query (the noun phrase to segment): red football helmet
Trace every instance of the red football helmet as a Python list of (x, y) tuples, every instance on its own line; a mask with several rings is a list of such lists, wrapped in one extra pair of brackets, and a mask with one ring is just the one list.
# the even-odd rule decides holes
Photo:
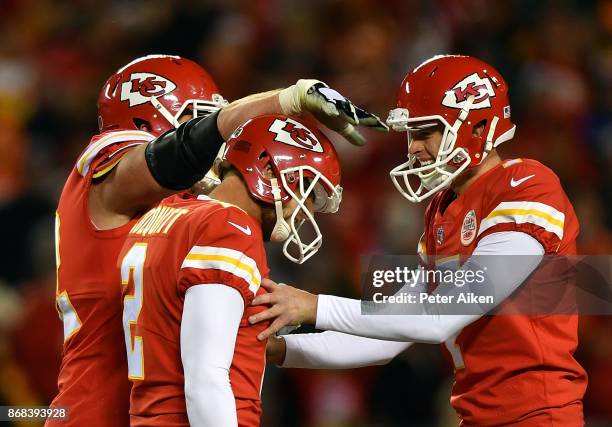
[[(310, 195), (314, 196), (314, 212), (335, 213), (338, 209), (341, 201), (342, 189), (340, 185), (340, 166), (336, 151), (327, 137), (315, 127), (310, 126), (301, 120), (281, 115), (267, 115), (251, 119), (235, 130), (228, 140), (223, 158), (238, 170), (244, 179), (252, 196), (256, 199), (275, 206), (276, 212), (276, 222), (270, 240), (279, 242), (284, 241), (283, 252), (292, 261), (301, 264), (315, 254), (322, 242), (322, 235), (312, 214), (306, 207), (305, 203)], [(304, 221), (308, 221), (314, 230), (315, 236), (310, 243), (303, 243), (298, 232)], [(297, 205), (291, 215), (288, 224), (283, 215), (283, 205), (294, 199)], [(296, 218), (301, 211), (305, 219), (296, 223)], [(292, 255), (292, 243), (297, 251), (297, 256)]]
[(141, 122), (147, 122), (150, 126), (152, 135), (158, 136), (169, 129), (179, 126), (178, 118), (191, 108), (194, 117), (214, 112), (227, 103), (219, 93), (217, 86), (211, 77), (202, 67), (190, 60), (176, 56), (164, 55), (149, 55), (134, 60), (117, 71), (104, 85), (98, 99), (99, 128), (101, 132), (116, 129), (138, 129)]
[[(449, 185), (453, 179), (466, 169), (479, 165), (491, 150), (514, 136), (515, 126), (510, 120), (510, 106), (508, 96), (508, 87), (502, 76), (489, 64), (469, 56), (441, 55), (430, 58), (411, 71), (402, 82), (397, 102), (397, 107), (390, 112), (387, 124), (397, 131), (407, 131), (409, 147), (411, 142), (410, 132), (442, 124), (444, 129), (440, 146), (435, 160), (426, 164), (417, 163), (417, 158), (409, 152), (408, 161), (394, 168), (390, 173), (394, 186), (410, 201), (419, 202)], [(408, 180), (410, 175), (416, 175), (421, 181), (416, 191)], [(484, 123), (484, 130), (481, 136), (473, 135), (473, 126)]]

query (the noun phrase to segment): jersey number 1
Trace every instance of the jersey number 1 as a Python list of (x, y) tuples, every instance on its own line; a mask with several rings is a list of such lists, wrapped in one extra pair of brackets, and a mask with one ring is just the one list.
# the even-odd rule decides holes
[(124, 296), (123, 320), (123, 324), (128, 364), (128, 379), (144, 380), (143, 340), (141, 336), (135, 335), (132, 341), (132, 325), (136, 324), (142, 307), (143, 297), (143, 273), (147, 247), (146, 243), (135, 243), (126, 254), (123, 259), (121, 265), (121, 280), (123, 286), (127, 286), (132, 280), (134, 287), (134, 294)]
[(458, 336), (460, 332), (458, 334), (452, 337), (448, 340), (444, 342), (444, 344), (451, 355), (453, 362), (454, 366), (456, 370), (465, 368), (465, 365), (461, 350), (457, 341)]

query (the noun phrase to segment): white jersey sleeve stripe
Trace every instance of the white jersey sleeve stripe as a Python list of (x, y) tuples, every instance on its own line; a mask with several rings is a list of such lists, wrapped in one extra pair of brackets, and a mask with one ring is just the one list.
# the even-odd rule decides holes
[(261, 275), (258, 269), (256, 262), (242, 252), (227, 248), (207, 246), (194, 246), (187, 255), (180, 268), (214, 269), (225, 271), (236, 276), (241, 278), (247, 282), (250, 291), (255, 295), (261, 283)]
[(513, 222), (518, 224), (529, 223), (539, 226), (550, 232), (555, 234), (559, 239), (563, 239), (565, 214), (548, 205), (538, 202), (518, 201), (516, 202), (502, 202), (481, 222), (478, 233), (479, 236), (485, 231), (494, 226), (501, 223), (511, 223)]
[(123, 131), (112, 132), (104, 136), (90, 146), (81, 156), (75, 165), (79, 173), (84, 176), (88, 173), (91, 162), (93, 161), (101, 150), (113, 144), (128, 141), (141, 141), (141, 143), (152, 141), (155, 137), (151, 134), (147, 132), (135, 130)]

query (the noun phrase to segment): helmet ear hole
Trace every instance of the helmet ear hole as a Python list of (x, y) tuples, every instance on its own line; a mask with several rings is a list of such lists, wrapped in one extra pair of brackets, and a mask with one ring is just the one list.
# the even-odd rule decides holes
[(262, 151), (258, 157), (257, 160), (259, 167), (262, 172), (263, 176), (268, 180), (276, 177), (274, 173), (274, 168), (273, 168), (269, 153), (266, 151)]
[(270, 179), (275, 178), (274, 172), (271, 164), (269, 163), (267, 163), (262, 172), (263, 172), (264, 177), (269, 180)]
[(484, 119), (474, 125), (472, 130), (472, 134), (475, 136), (480, 136), (482, 135), (487, 124), (487, 119)]
[(151, 130), (151, 126), (149, 122), (145, 120), (137, 118), (134, 118), (133, 121), (135, 127), (139, 130), (150, 132)]

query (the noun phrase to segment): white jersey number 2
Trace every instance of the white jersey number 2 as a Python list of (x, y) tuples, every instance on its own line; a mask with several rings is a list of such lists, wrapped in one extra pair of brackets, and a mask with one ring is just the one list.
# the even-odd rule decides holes
[(134, 294), (124, 296), (123, 320), (123, 324), (128, 364), (128, 379), (144, 379), (143, 342), (142, 337), (135, 335), (132, 340), (132, 325), (136, 325), (142, 307), (143, 297), (143, 273), (147, 247), (147, 243), (135, 243), (130, 249), (124, 257), (121, 264), (121, 280), (123, 286), (127, 286), (132, 279), (134, 286)]

